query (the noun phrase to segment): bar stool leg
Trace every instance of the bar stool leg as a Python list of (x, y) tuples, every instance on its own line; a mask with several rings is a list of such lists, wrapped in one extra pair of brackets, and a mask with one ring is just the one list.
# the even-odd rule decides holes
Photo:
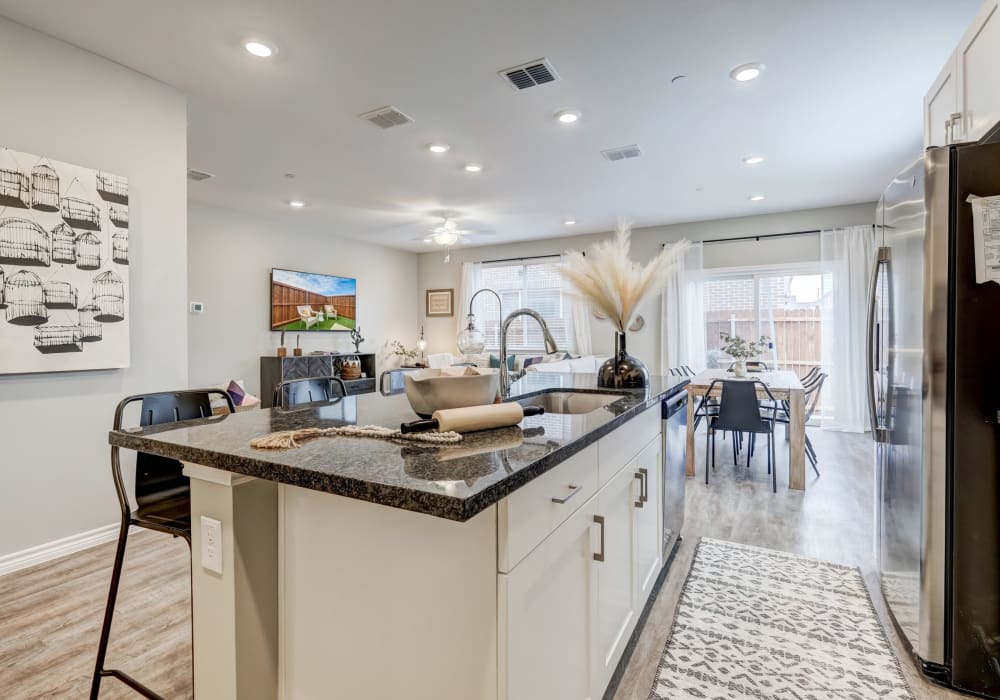
[(128, 520), (123, 520), (119, 534), (109, 591), (101, 633), (90, 695), (91, 700), (98, 700), (106, 655), (123, 565), (127, 541), (129, 526)]

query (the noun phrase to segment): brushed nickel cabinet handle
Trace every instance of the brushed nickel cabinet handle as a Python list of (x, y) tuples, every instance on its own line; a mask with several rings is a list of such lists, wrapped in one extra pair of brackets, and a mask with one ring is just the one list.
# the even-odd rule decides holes
[(594, 561), (605, 562), (605, 519), (603, 516), (595, 515), (593, 517), (594, 523), (600, 525), (600, 552), (593, 554)]
[(648, 470), (645, 468), (641, 468), (635, 473), (634, 478), (640, 482), (640, 491), (639, 500), (634, 501), (634, 506), (638, 508), (644, 508), (644, 503), (648, 501)]
[(558, 504), (564, 504), (568, 501), (574, 496), (582, 490), (582, 485), (578, 486), (568, 485), (571, 490), (569, 494), (562, 498), (554, 497), (550, 498), (552, 502)]

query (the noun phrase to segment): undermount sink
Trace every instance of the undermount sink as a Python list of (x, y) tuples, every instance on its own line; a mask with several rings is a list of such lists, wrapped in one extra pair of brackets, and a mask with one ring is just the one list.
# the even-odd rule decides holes
[(565, 391), (554, 391), (520, 398), (516, 400), (523, 406), (531, 406), (542, 407), (546, 413), (563, 414), (582, 414), (589, 413), (622, 399), (626, 395), (607, 393), (592, 393)]

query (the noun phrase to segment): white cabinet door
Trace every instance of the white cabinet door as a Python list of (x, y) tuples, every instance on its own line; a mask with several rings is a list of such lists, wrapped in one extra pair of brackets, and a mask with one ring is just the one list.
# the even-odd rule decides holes
[(658, 437), (650, 442), (638, 456), (636, 464), (643, 496), (633, 504), (634, 526), (636, 541), (636, 609), (641, 612), (648, 598), (662, 567), (663, 538), (660, 476), (662, 472), (661, 457), (662, 440)]
[(963, 37), (956, 53), (956, 75), (960, 99), (957, 111), (961, 113), (963, 132), (960, 140), (968, 142), (980, 139), (1000, 120), (1000, 0), (987, 0), (977, 15), (972, 25)]
[(958, 79), (955, 73), (955, 62), (953, 56), (932, 85), (924, 100), (924, 147), (938, 147), (962, 140), (959, 133), (961, 126), (959, 121), (953, 118), (958, 108)]
[(594, 644), (594, 676), (593, 695), (600, 697), (610, 680), (635, 625), (636, 619), (634, 574), (635, 570), (635, 545), (633, 508), (640, 491), (635, 469), (636, 459), (632, 461), (611, 478), (597, 496), (598, 504), (597, 515), (604, 519), (601, 525), (603, 548), (599, 543), (598, 550), (603, 553), (603, 561), (595, 561), (597, 571), (598, 599)]
[(498, 575), (500, 700), (583, 700), (601, 697), (592, 695), (592, 633), (597, 603), (596, 530), (597, 496), (581, 507), (509, 573)]

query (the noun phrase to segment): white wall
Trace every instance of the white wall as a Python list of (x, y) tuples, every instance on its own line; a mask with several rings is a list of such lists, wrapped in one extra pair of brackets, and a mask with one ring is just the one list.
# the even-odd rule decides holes
[[(188, 275), (190, 300), (205, 302), (205, 313), (189, 315), (189, 356), (191, 385), (217, 384), (236, 378), (243, 379), (249, 391), (259, 395), (259, 356), (274, 355), (281, 335), (270, 330), (270, 269), (274, 267), (357, 278), (357, 322), (366, 341), (360, 350), (380, 353), (387, 340), (398, 339), (411, 348), (419, 332), (417, 254), (393, 250), (335, 236), (328, 231), (290, 222), (288, 217), (275, 221), (192, 202), (189, 207), (189, 242)], [(349, 332), (315, 332), (299, 334), (305, 354), (315, 350), (353, 350)], [(295, 347), (295, 334), (286, 335), (286, 347)]]
[[(663, 244), (686, 238), (695, 241), (827, 228), (874, 223), (875, 202), (854, 205), (636, 229), (632, 237), (632, 258), (643, 263), (657, 253)], [(502, 259), (526, 256), (559, 254), (567, 250), (583, 250), (610, 234), (602, 233), (493, 246), (458, 249), (452, 252), (450, 264), (443, 264), (443, 253), (438, 251), (421, 254), (419, 262), (419, 283), (421, 297), (426, 289), (449, 288), (459, 289), (461, 262)], [(704, 266), (717, 268), (819, 260), (819, 236), (807, 236), (711, 244), (704, 247)], [(658, 371), (660, 327), (660, 300), (657, 296), (646, 301), (639, 310), (647, 322), (643, 331), (629, 334), (629, 351), (646, 362), (652, 371)], [(452, 318), (424, 318), (423, 304), (420, 312), (426, 328), (429, 352), (455, 351), (456, 320)], [(606, 322), (592, 321), (593, 351), (598, 354), (610, 354), (613, 350), (613, 330)], [(468, 310), (456, 310), (464, 315)]]
[(130, 369), (0, 377), (0, 556), (116, 522), (119, 514), (110, 472), (107, 436), (117, 401), (131, 393), (187, 386), (186, 249), (186, 104), (183, 94), (131, 70), (11, 22), (0, 18), (0, 65), (6, 66), (1, 84), (4, 96), (0, 137), (10, 148), (127, 176), (130, 182), (131, 365)]

